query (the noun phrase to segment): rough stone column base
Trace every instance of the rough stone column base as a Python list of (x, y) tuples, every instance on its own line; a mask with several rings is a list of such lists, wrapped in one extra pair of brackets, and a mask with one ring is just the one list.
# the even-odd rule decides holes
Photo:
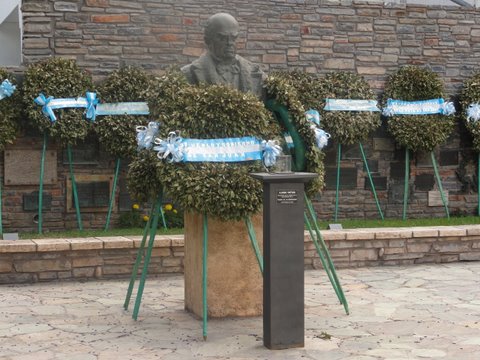
[[(229, 317), (258, 316), (262, 314), (263, 293), (262, 289), (263, 281), (257, 260), (249, 239), (246, 225), (244, 221), (232, 221), (224, 222), (217, 219), (208, 218), (208, 313), (209, 317)], [(185, 256), (184, 261), (185, 283), (185, 308), (202, 318), (202, 257), (203, 235), (203, 218), (200, 213), (185, 212)], [(263, 245), (262, 214), (251, 217), (260, 249)]]

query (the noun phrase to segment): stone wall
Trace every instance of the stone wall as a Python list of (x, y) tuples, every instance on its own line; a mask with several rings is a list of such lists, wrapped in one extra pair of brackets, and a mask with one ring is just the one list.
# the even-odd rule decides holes
[[(169, 66), (187, 64), (203, 52), (203, 26), (208, 16), (219, 11), (231, 12), (239, 21), (241, 28), (239, 54), (263, 65), (265, 71), (295, 69), (323, 73), (335, 70), (353, 71), (363, 75), (380, 95), (388, 75), (404, 64), (430, 65), (444, 80), (449, 94), (455, 98), (464, 79), (474, 74), (480, 57), (480, 10), (466, 8), (392, 4), (386, 5), (380, 2), (323, 0), (197, 1), (143, 0), (139, 1), (105, 0), (24, 0), (22, 5), (24, 28), (24, 60), (26, 65), (49, 56), (73, 57), (98, 80), (122, 65), (138, 65), (153, 73), (161, 72)], [(455, 132), (444, 146), (436, 150), (444, 187), (449, 192), (450, 212), (461, 215), (477, 213), (476, 156), (470, 149), (471, 140), (460, 123)], [(402, 215), (404, 151), (396, 146), (383, 125), (364, 145), (383, 211), (388, 218)], [(339, 218), (379, 218), (357, 146), (343, 148)], [(413, 156), (411, 172), (408, 217), (445, 216), (428, 154), (419, 153)], [(59, 174), (56, 182), (44, 190), (51, 195), (55, 205), (45, 213), (45, 228), (76, 227), (73, 213), (66, 210), (66, 166), (62, 159), (62, 150), (53, 145), (51, 149), (57, 153)], [(34, 213), (25, 213), (21, 205), (21, 196), (39, 190), (34, 186), (12, 186), (4, 184), (4, 220), (8, 231), (35, 229)], [(327, 188), (314, 204), (323, 219), (333, 218), (335, 198), (335, 173), (336, 146), (333, 142), (326, 150)], [(75, 170), (87, 174), (113, 174), (114, 159), (104, 158), (104, 162), (79, 164)], [(88, 226), (101, 227), (106, 212), (82, 212)], [(14, 150), (31, 141), (36, 144), (32, 149), (40, 151), (41, 138), (20, 141), (7, 150)], [(3, 156), (0, 160), (0, 176), (5, 177), (3, 160)], [(32, 177), (40, 170), (32, 167)], [(125, 188), (119, 198), (125, 199)]]
[[(72, 239), (49, 239), (6, 241), (0, 241), (0, 284), (28, 282), (87, 279), (128, 278), (131, 274), (142, 236), (129, 236), (127, 237), (107, 237)], [(426, 263), (439, 263), (463, 261), (480, 261), (480, 225), (465, 226), (392, 229), (363, 229), (339, 231), (326, 230), (321, 233), (328, 247), (336, 268), (363, 267), (386, 265), (410, 265)], [(174, 273), (183, 273), (184, 245), (183, 234), (173, 236), (158, 236), (154, 244), (149, 271), (150, 275)], [(305, 233), (305, 269), (321, 269), (322, 265), (311, 238)]]

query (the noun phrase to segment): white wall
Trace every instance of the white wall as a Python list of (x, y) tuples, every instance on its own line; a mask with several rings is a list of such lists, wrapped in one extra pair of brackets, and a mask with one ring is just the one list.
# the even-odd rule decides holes
[(19, 20), (19, 8), (17, 5), (0, 26), (0, 66), (17, 66), (21, 64), (22, 59), (21, 55), (22, 47), (21, 43), (22, 35)]

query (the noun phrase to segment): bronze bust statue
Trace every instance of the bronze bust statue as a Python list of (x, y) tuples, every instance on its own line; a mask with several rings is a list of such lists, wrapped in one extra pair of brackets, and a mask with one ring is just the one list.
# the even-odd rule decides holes
[(236, 54), (236, 48), (235, 44), (239, 33), (239, 25), (235, 18), (229, 14), (225, 13), (217, 13), (209, 18), (206, 25), (204, 33), (204, 40), (208, 51), (190, 64), (185, 66), (181, 69), (191, 84), (207, 83), (208, 84), (226, 84), (245, 92), (251, 92), (260, 97), (262, 96), (262, 83), (265, 75), (257, 64), (252, 63), (240, 56)]

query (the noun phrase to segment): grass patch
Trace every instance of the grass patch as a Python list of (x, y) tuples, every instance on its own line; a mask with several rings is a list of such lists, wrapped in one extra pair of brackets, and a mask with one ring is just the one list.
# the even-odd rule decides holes
[[(337, 222), (341, 224), (344, 229), (365, 228), (400, 227), (435, 226), (446, 226), (465, 225), (480, 224), (480, 217), (474, 216), (469, 216), (465, 217), (437, 218), (408, 219), (404, 221), (400, 219), (370, 220), (359, 219), (347, 220), (343, 219)], [(96, 230), (85, 230), (81, 231), (77, 230), (59, 231), (46, 232), (41, 235), (35, 232), (20, 233), (19, 238), (24, 239), (57, 238), (97, 237), (106, 236), (119, 236), (142, 235), (144, 230), (140, 228), (119, 228), (106, 231), (100, 229)], [(162, 228), (157, 231), (157, 235), (172, 235), (183, 234), (183, 228), (162, 229)], [(327, 229), (329, 224), (334, 223), (334, 221), (326, 221), (322, 220), (318, 222), (321, 229)]]
[[(480, 224), (480, 217), (474, 216), (468, 216), (464, 217), (450, 217), (450, 219), (444, 218), (432, 218), (410, 219), (403, 220), (401, 219), (369, 220), (358, 219), (356, 220), (342, 220), (336, 222), (342, 224), (344, 229), (365, 228), (399, 227), (437, 226), (448, 226), (463, 225)], [(321, 229), (327, 229), (328, 225), (335, 222), (334, 221), (320, 221), (319, 224)]]
[[(20, 239), (29, 239), (52, 238), (68, 238), (91, 237), (120, 236), (143, 235), (143, 229), (139, 228), (119, 228), (117, 229), (113, 229), (106, 231), (100, 229), (94, 230), (72, 230), (44, 232), (43, 234), (39, 234), (36, 232), (27, 232), (19, 234)], [(168, 229), (162, 229), (164, 228), (156, 230), (158, 235), (170, 235), (183, 234), (183, 229), (176, 228)]]

